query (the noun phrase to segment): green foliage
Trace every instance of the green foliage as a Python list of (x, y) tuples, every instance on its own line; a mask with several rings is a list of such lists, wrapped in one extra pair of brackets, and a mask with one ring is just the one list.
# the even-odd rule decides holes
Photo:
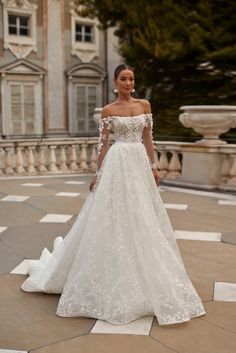
[[(78, 6), (84, 5), (82, 15), (96, 16), (104, 28), (115, 26), (120, 43), (120, 53), (128, 64), (135, 67), (136, 79), (136, 89), (141, 97), (146, 97), (150, 99), (152, 104), (154, 115), (158, 115), (158, 132), (156, 137), (161, 138), (167, 137), (175, 139), (179, 137), (189, 138), (198, 136), (192, 131), (184, 128), (178, 121), (179, 107), (183, 105), (200, 104), (236, 104), (236, 46), (235, 42), (236, 24), (236, 2), (232, 0), (181, 0), (177, 1), (172, 0), (110, 0), (75, 0)], [(229, 134), (236, 139), (236, 131)]]

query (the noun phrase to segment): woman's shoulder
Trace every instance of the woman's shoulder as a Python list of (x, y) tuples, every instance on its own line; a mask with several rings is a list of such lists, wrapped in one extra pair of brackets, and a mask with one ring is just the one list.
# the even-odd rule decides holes
[(105, 105), (102, 110), (101, 114), (101, 118), (106, 118), (113, 115), (114, 103), (113, 101), (112, 103)]
[(151, 106), (149, 101), (145, 99), (134, 99), (133, 102), (139, 105), (140, 107), (141, 105), (142, 111), (143, 109), (145, 113), (151, 113)]
[(145, 112), (146, 113), (150, 113), (151, 111), (151, 106), (149, 101), (145, 99), (139, 99), (139, 102), (143, 108)]

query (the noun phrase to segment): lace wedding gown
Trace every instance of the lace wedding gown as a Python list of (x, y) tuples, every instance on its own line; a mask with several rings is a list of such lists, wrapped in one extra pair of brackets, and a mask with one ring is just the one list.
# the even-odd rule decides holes
[(146, 315), (155, 315), (160, 325), (183, 322), (205, 314), (202, 303), (185, 270), (169, 219), (161, 199), (151, 170), (149, 160), (142, 139), (143, 128), (152, 128), (152, 114), (141, 114), (129, 117), (113, 116), (102, 120), (100, 127), (100, 148), (102, 147), (103, 127), (114, 130), (115, 141), (106, 154), (103, 161), (99, 181), (87, 198), (73, 226), (65, 238), (59, 237), (55, 239), (53, 253), (44, 248), (40, 260), (30, 260), (29, 276), (22, 285), (22, 290), (30, 292), (62, 293), (57, 308), (57, 315), (65, 317), (90, 317), (104, 320), (114, 324), (124, 324)]

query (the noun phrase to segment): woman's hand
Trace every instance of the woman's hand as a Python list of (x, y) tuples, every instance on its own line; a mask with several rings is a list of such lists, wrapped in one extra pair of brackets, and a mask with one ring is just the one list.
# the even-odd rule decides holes
[(97, 179), (97, 175), (95, 175), (92, 180), (89, 187), (90, 193), (93, 189)]
[(155, 181), (158, 187), (160, 184), (160, 177), (157, 170), (156, 169), (152, 169), (153, 174)]

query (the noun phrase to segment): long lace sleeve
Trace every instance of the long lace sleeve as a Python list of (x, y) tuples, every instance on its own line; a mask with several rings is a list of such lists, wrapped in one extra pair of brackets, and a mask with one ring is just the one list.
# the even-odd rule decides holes
[(98, 155), (97, 160), (97, 170), (96, 174), (99, 178), (101, 176), (102, 170), (102, 166), (104, 158), (108, 150), (109, 146), (109, 136), (111, 125), (111, 118), (109, 117), (105, 118), (101, 118), (100, 120), (99, 127), (99, 136), (97, 154)]
[(153, 118), (151, 113), (147, 113), (146, 115), (145, 126), (143, 132), (143, 142), (145, 146), (147, 153), (148, 156), (151, 164), (154, 164), (155, 162), (154, 154), (153, 139)]

